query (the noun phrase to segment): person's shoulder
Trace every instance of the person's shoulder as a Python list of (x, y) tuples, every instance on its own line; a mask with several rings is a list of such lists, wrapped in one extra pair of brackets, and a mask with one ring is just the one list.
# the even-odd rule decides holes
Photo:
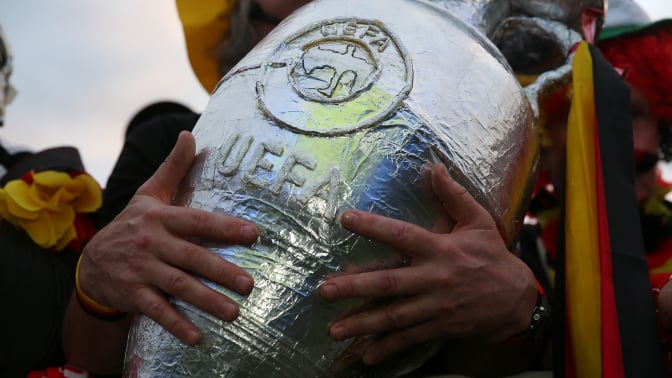
[(181, 112), (179, 113), (172, 113), (158, 114), (134, 127), (134, 129), (125, 137), (128, 139), (135, 139), (139, 138), (144, 140), (149, 137), (155, 137), (161, 135), (175, 135), (175, 137), (182, 131), (191, 131), (194, 127), (200, 116), (200, 114), (193, 112)]
[(78, 149), (71, 146), (61, 146), (47, 149), (34, 153), (24, 153), (7, 171), (7, 173), (0, 178), (0, 187), (4, 186), (8, 181), (19, 179), (28, 172), (32, 171), (37, 172), (49, 170), (64, 172), (68, 173), (73, 172), (84, 172), (84, 166)]
[[(78, 149), (70, 146), (60, 146), (47, 149), (28, 155), (13, 165), (0, 179), (0, 227), (3, 231), (0, 235), (3, 247), (29, 250), (17, 235), (27, 234), (34, 242), (33, 250), (61, 251), (65, 248), (79, 251), (81, 247), (94, 233), (88, 217), (100, 207), (101, 191), (99, 183), (87, 173)], [(59, 214), (73, 214), (74, 218), (53, 216), (54, 207), (58, 209)], [(21, 232), (9, 232), (13, 227)]]

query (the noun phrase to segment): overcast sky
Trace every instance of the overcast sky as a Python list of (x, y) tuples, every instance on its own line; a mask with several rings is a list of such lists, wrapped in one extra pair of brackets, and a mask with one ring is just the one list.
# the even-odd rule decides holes
[[(148, 103), (160, 100), (174, 100), (189, 106), (196, 111), (202, 111), (207, 102), (207, 94), (199, 85), (188, 64), (181, 28), (173, 0), (126, 0), (104, 1), (78, 0), (0, 0), (0, 22), (10, 41), (14, 55), (14, 73), (11, 79), (19, 94), (7, 110), (5, 127), (0, 130), (0, 137), (5, 144), (37, 150), (60, 145), (71, 145), (79, 148), (87, 169), (103, 186), (121, 148), (124, 128), (134, 113)], [(653, 19), (672, 18), (672, 0), (639, 0), (641, 4)]]

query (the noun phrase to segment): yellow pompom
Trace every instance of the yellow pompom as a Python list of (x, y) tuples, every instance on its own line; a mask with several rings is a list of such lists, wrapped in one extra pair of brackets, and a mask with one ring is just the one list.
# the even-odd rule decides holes
[(32, 173), (21, 179), (10, 181), (0, 191), (0, 217), (24, 229), (34, 242), (43, 248), (53, 248), (61, 251), (67, 244), (78, 236), (74, 224), (77, 213), (89, 213), (97, 210), (102, 205), (102, 196), (100, 186), (92, 177), (86, 174), (81, 174), (71, 177), (68, 173), (53, 171), (46, 171), (37, 173)]

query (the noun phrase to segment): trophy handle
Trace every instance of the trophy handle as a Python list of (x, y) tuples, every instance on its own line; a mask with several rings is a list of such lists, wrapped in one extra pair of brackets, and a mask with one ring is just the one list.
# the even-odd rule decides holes
[(538, 103), (541, 96), (570, 83), (574, 53), (572, 51), (573, 47), (582, 40), (582, 36), (563, 23), (540, 18), (516, 16), (508, 18), (502, 21), (491, 37), (493, 41), (506, 58), (515, 74), (536, 76), (535, 81), (524, 87), (524, 91), (531, 105), (536, 119), (539, 115), (539, 107)]
[(595, 31), (598, 35), (604, 25), (604, 16), (606, 13), (607, 0), (510, 0), (515, 14), (522, 14), (534, 17), (539, 17), (544, 19), (557, 21), (580, 33), (584, 33), (586, 12), (593, 12), (596, 16)]

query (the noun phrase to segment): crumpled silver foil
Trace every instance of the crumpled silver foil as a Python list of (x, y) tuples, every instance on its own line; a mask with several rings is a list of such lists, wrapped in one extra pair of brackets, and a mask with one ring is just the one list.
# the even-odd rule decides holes
[[(327, 336), (328, 323), (340, 317), (381, 303), (357, 300), (329, 303), (315, 293), (327, 275), (406, 264), (404, 257), (386, 247), (341, 228), (337, 216), (347, 208), (363, 209), (431, 228), (440, 215), (427, 184), (426, 169), (429, 164), (442, 163), (494, 217), (506, 242), (512, 246), (521, 225), (536, 171), (539, 145), (535, 121), (536, 95), (567, 79), (567, 61), (562, 61), (528, 90), (521, 88), (509, 64), (497, 46), (515, 35), (516, 25), (530, 22), (551, 36), (558, 24), (528, 17), (521, 23), (507, 18), (520, 16), (520, 10), (504, 1), (318, 0), (304, 7), (288, 18), (222, 79), (194, 130), (198, 152), (197, 161), (179, 197), (182, 205), (241, 217), (257, 223), (264, 233), (252, 247), (208, 244), (212, 252), (246, 269), (255, 278), (255, 289), (245, 298), (207, 281), (207, 285), (239, 302), (241, 309), (240, 317), (232, 323), (223, 322), (175, 298), (173, 304), (205, 333), (202, 345), (186, 347), (150, 319), (139, 316), (132, 327), (127, 350), (125, 377), (391, 377), (416, 369), (440, 347), (439, 341), (418, 346), (377, 366), (365, 367), (359, 359), (375, 336), (336, 343)], [(564, 27), (559, 39), (573, 40), (577, 34)]]

